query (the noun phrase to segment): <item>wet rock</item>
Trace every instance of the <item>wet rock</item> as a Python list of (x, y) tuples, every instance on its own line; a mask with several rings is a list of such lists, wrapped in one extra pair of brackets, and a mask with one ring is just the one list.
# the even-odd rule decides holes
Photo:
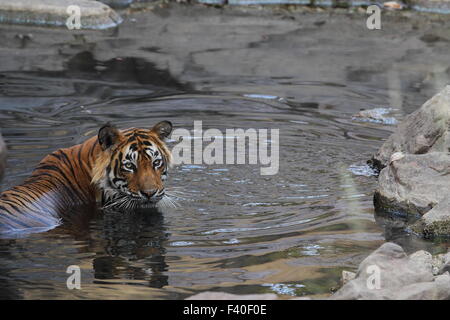
[(38, 1), (28, 0), (17, 0), (13, 1), (7, 0), (0, 0), (0, 22), (11, 24), (26, 24), (50, 26), (61, 26), (66, 27), (66, 23), (71, 15), (71, 11), (68, 11), (69, 6), (79, 6), (81, 15), (80, 17), (81, 29), (105, 29), (115, 27), (122, 22), (122, 19), (116, 12), (106, 5), (97, 1), (89, 0), (42, 0)]
[(416, 155), (406, 154), (400, 159), (391, 162), (380, 173), (374, 198), (375, 208), (384, 212), (399, 212), (414, 215), (422, 215), (426, 213), (447, 196), (447, 191), (450, 186), (450, 181), (448, 176), (450, 167), (450, 155), (442, 152), (433, 152), (422, 155)]
[(446, 253), (448, 254), (442, 255), (442, 265), (440, 265), (440, 273), (450, 272), (450, 253)]
[(356, 278), (348, 282), (331, 297), (331, 299), (430, 299), (450, 299), (450, 275), (446, 273), (435, 276), (433, 273), (433, 258), (428, 252), (424, 251), (417, 252), (408, 257), (401, 247), (392, 243), (385, 243), (365, 259), (361, 263), (356, 274)]
[(343, 285), (344, 285), (348, 282), (356, 278), (356, 273), (344, 270), (343, 272), (342, 270), (341, 283)]
[(373, 164), (380, 169), (384, 168), (387, 164), (392, 154), (396, 152), (401, 152), (409, 154), (424, 154), (430, 152), (449, 152), (450, 144), (449, 134), (447, 130), (447, 123), (450, 119), (450, 86), (446, 86), (442, 91), (423, 104), (422, 107), (409, 115), (399, 124), (396, 130), (387, 140), (373, 157)]
[(2, 179), (4, 174), (6, 163), (6, 145), (3, 140), (1, 134), (0, 135), (0, 180)]
[(422, 216), (411, 228), (415, 232), (421, 235), (426, 238), (432, 238), (450, 235), (450, 200), (445, 198), (442, 194), (445, 189), (441, 190), (442, 201)]
[[(378, 185), (374, 197), (374, 203), (377, 211), (401, 213), (422, 216), (412, 227), (413, 231), (427, 237), (450, 235), (450, 201), (447, 196), (447, 192), (450, 188), (450, 153), (450, 138), (448, 126), (450, 122), (450, 86), (446, 86), (442, 91), (429, 100), (420, 108), (405, 118), (403, 122), (399, 124), (397, 130), (391, 135), (372, 159), (372, 163), (381, 170)], [(399, 153), (402, 157), (396, 157)]]
[(442, 274), (446, 272), (450, 272), (450, 252), (446, 254), (440, 254), (433, 257), (433, 263), (432, 261), (433, 267), (433, 272), (435, 275), (440, 274)]
[(221, 292), (215, 292), (207, 291), (192, 296), (187, 298), (186, 300), (273, 300), (277, 299), (277, 295), (269, 293), (270, 294), (259, 294), (239, 295)]

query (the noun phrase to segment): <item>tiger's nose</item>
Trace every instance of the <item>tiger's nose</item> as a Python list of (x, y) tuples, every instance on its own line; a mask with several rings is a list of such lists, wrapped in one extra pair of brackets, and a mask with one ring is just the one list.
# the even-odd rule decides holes
[(165, 193), (164, 189), (159, 189), (161, 190), (155, 189), (151, 190), (147, 190), (143, 191), (140, 192), (149, 199), (154, 200), (159, 200), (163, 197)]

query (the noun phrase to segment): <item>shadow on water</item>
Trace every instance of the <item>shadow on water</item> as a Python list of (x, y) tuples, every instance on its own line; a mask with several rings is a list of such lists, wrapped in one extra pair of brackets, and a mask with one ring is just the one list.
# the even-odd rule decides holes
[(176, 79), (166, 70), (162, 70), (156, 67), (154, 63), (147, 61), (142, 58), (127, 57), (121, 58), (116, 58), (106, 61), (99, 61), (95, 60), (93, 54), (88, 51), (84, 51), (75, 55), (67, 61), (66, 70), (62, 72), (64, 77), (75, 78), (79, 78), (99, 80), (106, 80), (109, 82), (124, 82), (135, 83), (143, 85), (151, 85), (162, 88), (170, 88), (182, 91), (190, 90), (192, 88), (187, 84), (182, 84)]
[[(0, 299), (11, 299), (26, 298), (21, 292), (21, 287), (28, 284), (20, 280), (14, 282), (15, 264), (18, 252), (29, 249), (21, 245), (21, 239), (26, 242), (43, 237), (47, 241), (60, 243), (62, 238), (72, 238), (71, 244), (58, 248), (58, 254), (83, 256), (87, 253), (93, 253), (92, 261), (93, 285), (114, 285), (118, 280), (120, 284), (135, 285), (156, 288), (162, 288), (168, 284), (168, 276), (164, 274), (168, 267), (165, 261), (165, 253), (164, 242), (168, 237), (164, 224), (164, 218), (161, 212), (157, 209), (136, 210), (132, 212), (102, 211), (91, 208), (79, 208), (70, 212), (70, 220), (66, 220), (62, 225), (41, 235), (23, 235), (16, 239), (6, 239), (0, 240), (0, 255), (2, 259), (0, 266), (0, 280), (1, 286)], [(62, 280), (59, 287), (54, 286), (55, 296), (68, 289), (63, 286), (66, 281)], [(36, 254), (44, 248), (37, 245), (35, 249), (32, 245), (30, 254)], [(52, 248), (48, 247), (39, 254), (48, 253)], [(80, 247), (75, 243), (83, 243), (84, 245)], [(57, 280), (53, 277), (45, 280)]]
[(384, 238), (388, 241), (396, 243), (403, 247), (406, 253), (410, 254), (420, 250), (425, 250), (433, 254), (447, 253), (450, 247), (450, 243), (448, 238), (436, 238), (432, 240), (423, 240), (420, 236), (415, 234), (410, 230), (410, 226), (416, 222), (421, 217), (417, 216), (413, 216), (406, 214), (402, 214), (386, 212), (376, 210), (374, 215), (376, 223), (382, 228)]
[[(99, 233), (97, 234), (92, 234), (87, 241), (91, 242), (93, 238), (99, 240), (104, 244), (104, 248), (99, 248), (95, 243), (96, 253), (97, 257), (93, 260), (94, 275), (96, 279), (94, 283), (101, 284), (108, 280), (115, 279), (146, 280), (148, 286), (156, 288), (162, 288), (168, 284), (168, 276), (164, 274), (168, 266), (165, 261), (165, 249), (162, 244), (169, 238), (163, 223), (164, 219), (162, 214), (158, 209), (150, 210), (147, 209), (130, 213), (108, 211), (104, 212), (103, 220), (98, 221), (98, 226), (92, 228), (91, 233)], [(133, 261), (139, 261), (140, 266), (134, 266)]]

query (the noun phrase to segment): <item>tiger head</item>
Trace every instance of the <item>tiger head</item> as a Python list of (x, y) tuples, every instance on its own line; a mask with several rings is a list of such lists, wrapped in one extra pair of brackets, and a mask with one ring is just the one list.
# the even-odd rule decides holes
[(171, 153), (163, 141), (172, 133), (172, 124), (168, 121), (162, 121), (150, 129), (133, 128), (121, 131), (108, 123), (101, 128), (98, 133), (98, 142), (102, 150), (98, 156), (94, 165), (92, 182), (102, 191), (104, 208), (127, 209), (151, 207), (164, 198), (165, 194), (164, 182), (167, 176), (167, 171), (172, 159)]

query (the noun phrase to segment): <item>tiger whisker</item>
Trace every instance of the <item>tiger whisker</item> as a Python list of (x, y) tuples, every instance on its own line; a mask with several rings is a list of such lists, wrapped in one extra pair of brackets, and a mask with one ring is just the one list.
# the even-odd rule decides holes
[(170, 197), (171, 199), (176, 200), (186, 200), (186, 198), (176, 194), (172, 194), (172, 192), (166, 192), (166, 195)]

